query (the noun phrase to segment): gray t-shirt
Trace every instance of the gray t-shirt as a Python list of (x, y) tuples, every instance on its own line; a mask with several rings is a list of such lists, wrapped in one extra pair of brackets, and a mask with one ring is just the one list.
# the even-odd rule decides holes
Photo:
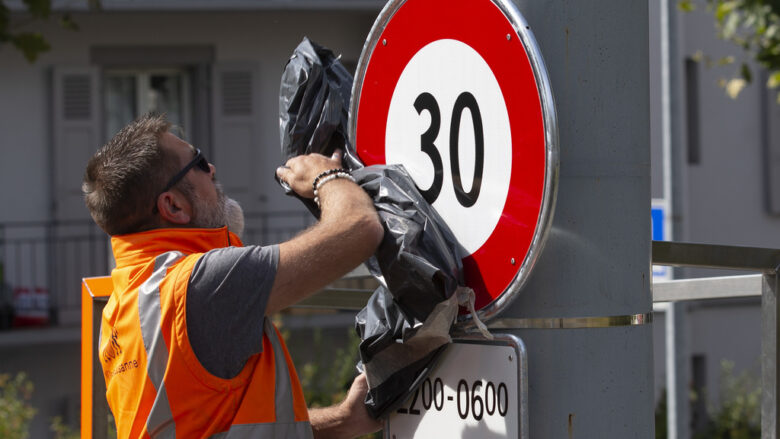
[(189, 282), (186, 299), (187, 330), (191, 346), (197, 358), (208, 372), (222, 378), (231, 378), (240, 373), (249, 357), (262, 351), (263, 324), (267, 302), (275, 278), (279, 257), (278, 245), (268, 246), (227, 247), (212, 250), (204, 254), (195, 264)]

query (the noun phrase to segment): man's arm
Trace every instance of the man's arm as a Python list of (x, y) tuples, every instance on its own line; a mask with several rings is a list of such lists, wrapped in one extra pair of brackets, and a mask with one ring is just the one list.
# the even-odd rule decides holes
[[(279, 264), (266, 309), (266, 315), (272, 314), (301, 300), (340, 278), (372, 255), (381, 241), (384, 232), (371, 200), (361, 187), (346, 178), (336, 178), (322, 185), (318, 191), (321, 210), (320, 222), (300, 235), (279, 245)], [(331, 158), (316, 154), (296, 157), (289, 160), (285, 167), (277, 168), (277, 175), (302, 197), (314, 198), (312, 182), (321, 173), (327, 170), (341, 167), (341, 156), (338, 151)]]
[[(336, 178), (320, 186), (318, 190), (321, 212), (320, 221), (314, 226), (295, 238), (279, 245), (279, 262), (275, 279), (267, 304), (266, 315), (271, 314), (299, 301), (341, 277), (373, 254), (381, 241), (384, 231), (370, 198), (356, 183), (344, 178)], [(350, 438), (380, 430), (381, 423), (372, 419), (365, 408), (363, 401), (368, 390), (365, 374), (355, 379), (345, 400), (340, 404), (326, 408), (310, 410), (309, 415), (314, 435), (317, 439), (334, 438)], [(285, 167), (277, 169), (277, 175), (302, 197), (314, 198), (312, 181), (324, 171), (341, 167), (341, 154), (337, 152), (330, 158), (317, 154), (296, 157), (288, 161)]]
[(354, 381), (344, 401), (340, 404), (325, 408), (317, 408), (309, 410), (310, 421), (315, 439), (337, 439), (352, 438), (378, 431), (382, 427), (382, 423), (370, 417), (363, 402), (368, 389), (365, 374), (360, 374)]

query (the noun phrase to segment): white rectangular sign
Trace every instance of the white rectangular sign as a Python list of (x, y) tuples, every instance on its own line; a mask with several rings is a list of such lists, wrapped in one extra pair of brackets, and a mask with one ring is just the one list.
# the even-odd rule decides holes
[(385, 430), (387, 439), (433, 438), (438, 437), (472, 439), (501, 438), (527, 438), (527, 369), (524, 346), (516, 337), (508, 336), (503, 340), (495, 342), (464, 340), (457, 340), (446, 349), (438, 363), (428, 376), (399, 408), (389, 417)]

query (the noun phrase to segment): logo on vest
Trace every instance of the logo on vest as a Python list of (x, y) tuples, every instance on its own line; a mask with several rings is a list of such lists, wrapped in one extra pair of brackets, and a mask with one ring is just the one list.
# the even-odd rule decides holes
[(109, 363), (122, 353), (121, 347), (118, 341), (118, 332), (116, 328), (112, 328), (112, 332), (111, 336), (110, 341), (103, 351), (103, 356), (104, 362)]
[[(112, 328), (110, 340), (106, 345), (102, 353), (103, 361), (107, 364), (112, 363), (123, 352), (118, 340), (118, 332), (116, 328)], [(104, 373), (107, 379), (130, 370), (138, 368), (138, 363), (136, 359), (135, 359), (116, 365), (110, 366), (113, 368), (106, 370), (109, 366), (104, 369)]]

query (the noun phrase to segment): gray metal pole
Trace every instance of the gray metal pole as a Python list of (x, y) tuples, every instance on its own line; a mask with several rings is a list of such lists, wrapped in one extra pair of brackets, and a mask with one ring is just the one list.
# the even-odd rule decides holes
[[(666, 308), (666, 332), (665, 336), (667, 408), (667, 431), (668, 439), (689, 439), (691, 431), (690, 425), (689, 374), (690, 368), (688, 346), (685, 334), (687, 330), (687, 304), (678, 302), (670, 302)], [(669, 6), (674, 0), (661, 0), (659, 4), (661, 83), (661, 120), (663, 160), (663, 188), (664, 198), (668, 204), (667, 216), (675, 218), (675, 206), (679, 207), (673, 187), (673, 120), (674, 109), (672, 89), (677, 87), (677, 80), (673, 73), (672, 65), (678, 65), (672, 54), (677, 54), (676, 45), (677, 41), (675, 29), (677, 8)], [(669, 221), (667, 235), (669, 240), (680, 240), (681, 233), (675, 229), (675, 222)], [(669, 266), (673, 277), (676, 272)], [(654, 2), (650, 0), (649, 5), (653, 8)]]
[(667, 307), (666, 318), (666, 345), (667, 403), (668, 410), (667, 427), (668, 439), (689, 439), (691, 435), (690, 419), (689, 372), (690, 368), (688, 344), (686, 335), (687, 329), (687, 304), (683, 302), (670, 302)]
[(778, 428), (777, 417), (780, 411), (777, 400), (779, 390), (777, 376), (778, 344), (778, 330), (777, 319), (780, 303), (777, 299), (778, 285), (778, 274), (776, 270), (774, 274), (764, 274), (762, 285), (762, 350), (761, 355), (762, 377), (761, 431), (761, 439), (777, 439), (780, 435)]
[(650, 180), (648, 50), (648, 2), (617, 0), (515, 0), (535, 35), (547, 65), (557, 106), (560, 141), (560, 175), (557, 203), (552, 228), (544, 250), (523, 292), (496, 320), (535, 322), (536, 318), (560, 319), (564, 328), (569, 318), (631, 316), (637, 318), (623, 319), (586, 319), (579, 329), (505, 329), (523, 339), (528, 349), (530, 436), (536, 438), (654, 438), (652, 330), (648, 317), (652, 316), (650, 257)]

